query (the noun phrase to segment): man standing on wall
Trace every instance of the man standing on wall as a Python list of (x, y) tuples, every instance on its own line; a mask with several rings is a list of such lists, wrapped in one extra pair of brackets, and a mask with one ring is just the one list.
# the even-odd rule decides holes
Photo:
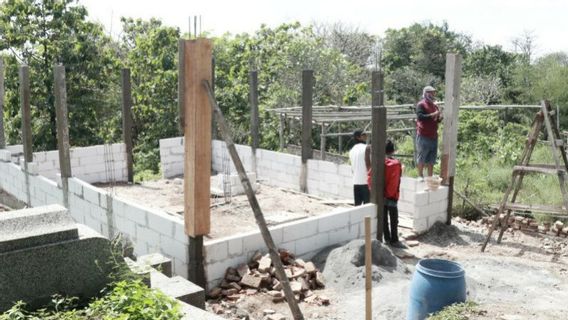
[(366, 144), (367, 136), (361, 128), (354, 131), (353, 136), (355, 143), (349, 153), (349, 157), (351, 164), (353, 176), (354, 194), (354, 205), (357, 206), (370, 202), (370, 192), (367, 183), (367, 172), (371, 169), (370, 154), (370, 146)]
[(437, 105), (434, 103), (436, 91), (432, 86), (426, 86), (423, 90), (423, 99), (418, 102), (416, 111), (417, 115), (416, 129), (417, 131), (416, 141), (417, 153), (417, 165), (419, 177), (422, 182), (424, 179), (423, 170), (426, 165), (428, 177), (433, 175), (433, 167), (436, 161), (438, 144), (438, 123), (442, 121), (442, 115)]

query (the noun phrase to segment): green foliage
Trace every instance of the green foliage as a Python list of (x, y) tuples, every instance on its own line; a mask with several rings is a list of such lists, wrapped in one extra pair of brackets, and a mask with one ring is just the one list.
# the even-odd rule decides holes
[(71, 144), (80, 146), (101, 143), (106, 138), (113, 140), (117, 138), (116, 134), (109, 134), (106, 127), (101, 127), (101, 123), (113, 122), (110, 118), (118, 116), (117, 75), (116, 47), (104, 33), (101, 25), (86, 21), (87, 11), (83, 6), (77, 5), (75, 0), (8, 0), (0, 3), (0, 51), (7, 50), (11, 53), (7, 61), (6, 83), (7, 87), (6, 111), (7, 117), (8, 138), (10, 142), (19, 141), (17, 128), (21, 127), (19, 113), (18, 77), (17, 64), (27, 64), (30, 68), (30, 77), (32, 116), (32, 133), (35, 150), (53, 150), (56, 146), (56, 128), (53, 87), (53, 65), (60, 63), (65, 64), (67, 76), (67, 96), (68, 102)]
[(427, 318), (429, 320), (466, 320), (471, 319), (474, 317), (485, 313), (485, 311), (480, 310), (478, 304), (469, 300), (464, 303), (453, 304), (446, 307), (442, 310), (432, 315)]
[(118, 282), (105, 296), (90, 303), (86, 308), (81, 309), (76, 305), (77, 299), (55, 295), (48, 307), (34, 311), (27, 311), (25, 302), (17, 302), (11, 309), (0, 315), (0, 320), (114, 320), (118, 319), (125, 320), (129, 319), (138, 320), (174, 320), (182, 318), (179, 305), (174, 299), (167, 296), (161, 292), (150, 289), (139, 280)]

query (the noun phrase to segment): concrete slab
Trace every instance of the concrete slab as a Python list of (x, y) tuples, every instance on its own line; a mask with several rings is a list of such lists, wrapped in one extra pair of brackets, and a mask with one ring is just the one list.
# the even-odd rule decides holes
[(150, 275), (151, 281), (151, 287), (155, 289), (159, 289), (167, 295), (201, 309), (205, 309), (205, 293), (204, 289), (179, 276), (170, 278), (157, 271), (153, 271)]
[(9, 212), (0, 216), (0, 253), (5, 253), (10, 251), (55, 243), (63, 241), (78, 239), (79, 236), (76, 224), (68, 214), (66, 209), (58, 204)]

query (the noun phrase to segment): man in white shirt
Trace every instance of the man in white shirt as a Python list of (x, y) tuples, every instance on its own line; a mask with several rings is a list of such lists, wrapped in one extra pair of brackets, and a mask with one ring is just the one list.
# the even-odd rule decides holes
[(367, 135), (363, 130), (358, 129), (354, 131), (353, 136), (355, 143), (349, 153), (349, 157), (351, 164), (353, 176), (354, 194), (354, 205), (357, 206), (370, 202), (370, 193), (367, 181), (367, 172), (371, 169), (370, 156), (370, 145), (366, 145)]

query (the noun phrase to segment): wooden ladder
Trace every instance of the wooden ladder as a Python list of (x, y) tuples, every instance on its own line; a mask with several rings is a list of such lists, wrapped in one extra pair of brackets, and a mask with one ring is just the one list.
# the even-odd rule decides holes
[[(555, 125), (556, 115), (547, 101), (541, 101), (541, 109), (536, 115), (533, 121), (527, 138), (526, 145), (518, 165), (514, 166), (512, 176), (512, 182), (507, 189), (497, 212), (481, 250), (483, 253), (491, 237), (493, 232), (500, 222), (500, 218), (502, 213), (506, 212), (497, 241), (500, 244), (505, 231), (508, 227), (508, 222), (511, 212), (517, 210), (528, 210), (558, 215), (568, 215), (568, 198), (566, 188), (566, 174), (568, 171), (568, 162), (565, 148), (565, 144), (561, 137), (558, 129)], [(564, 206), (560, 208), (556, 207), (540, 205), (526, 205), (515, 202), (521, 187), (524, 176), (529, 173), (554, 174), (558, 176)], [(555, 164), (529, 164), (531, 156), (544, 123)], [(512, 192), (511, 200), (508, 199)]]

